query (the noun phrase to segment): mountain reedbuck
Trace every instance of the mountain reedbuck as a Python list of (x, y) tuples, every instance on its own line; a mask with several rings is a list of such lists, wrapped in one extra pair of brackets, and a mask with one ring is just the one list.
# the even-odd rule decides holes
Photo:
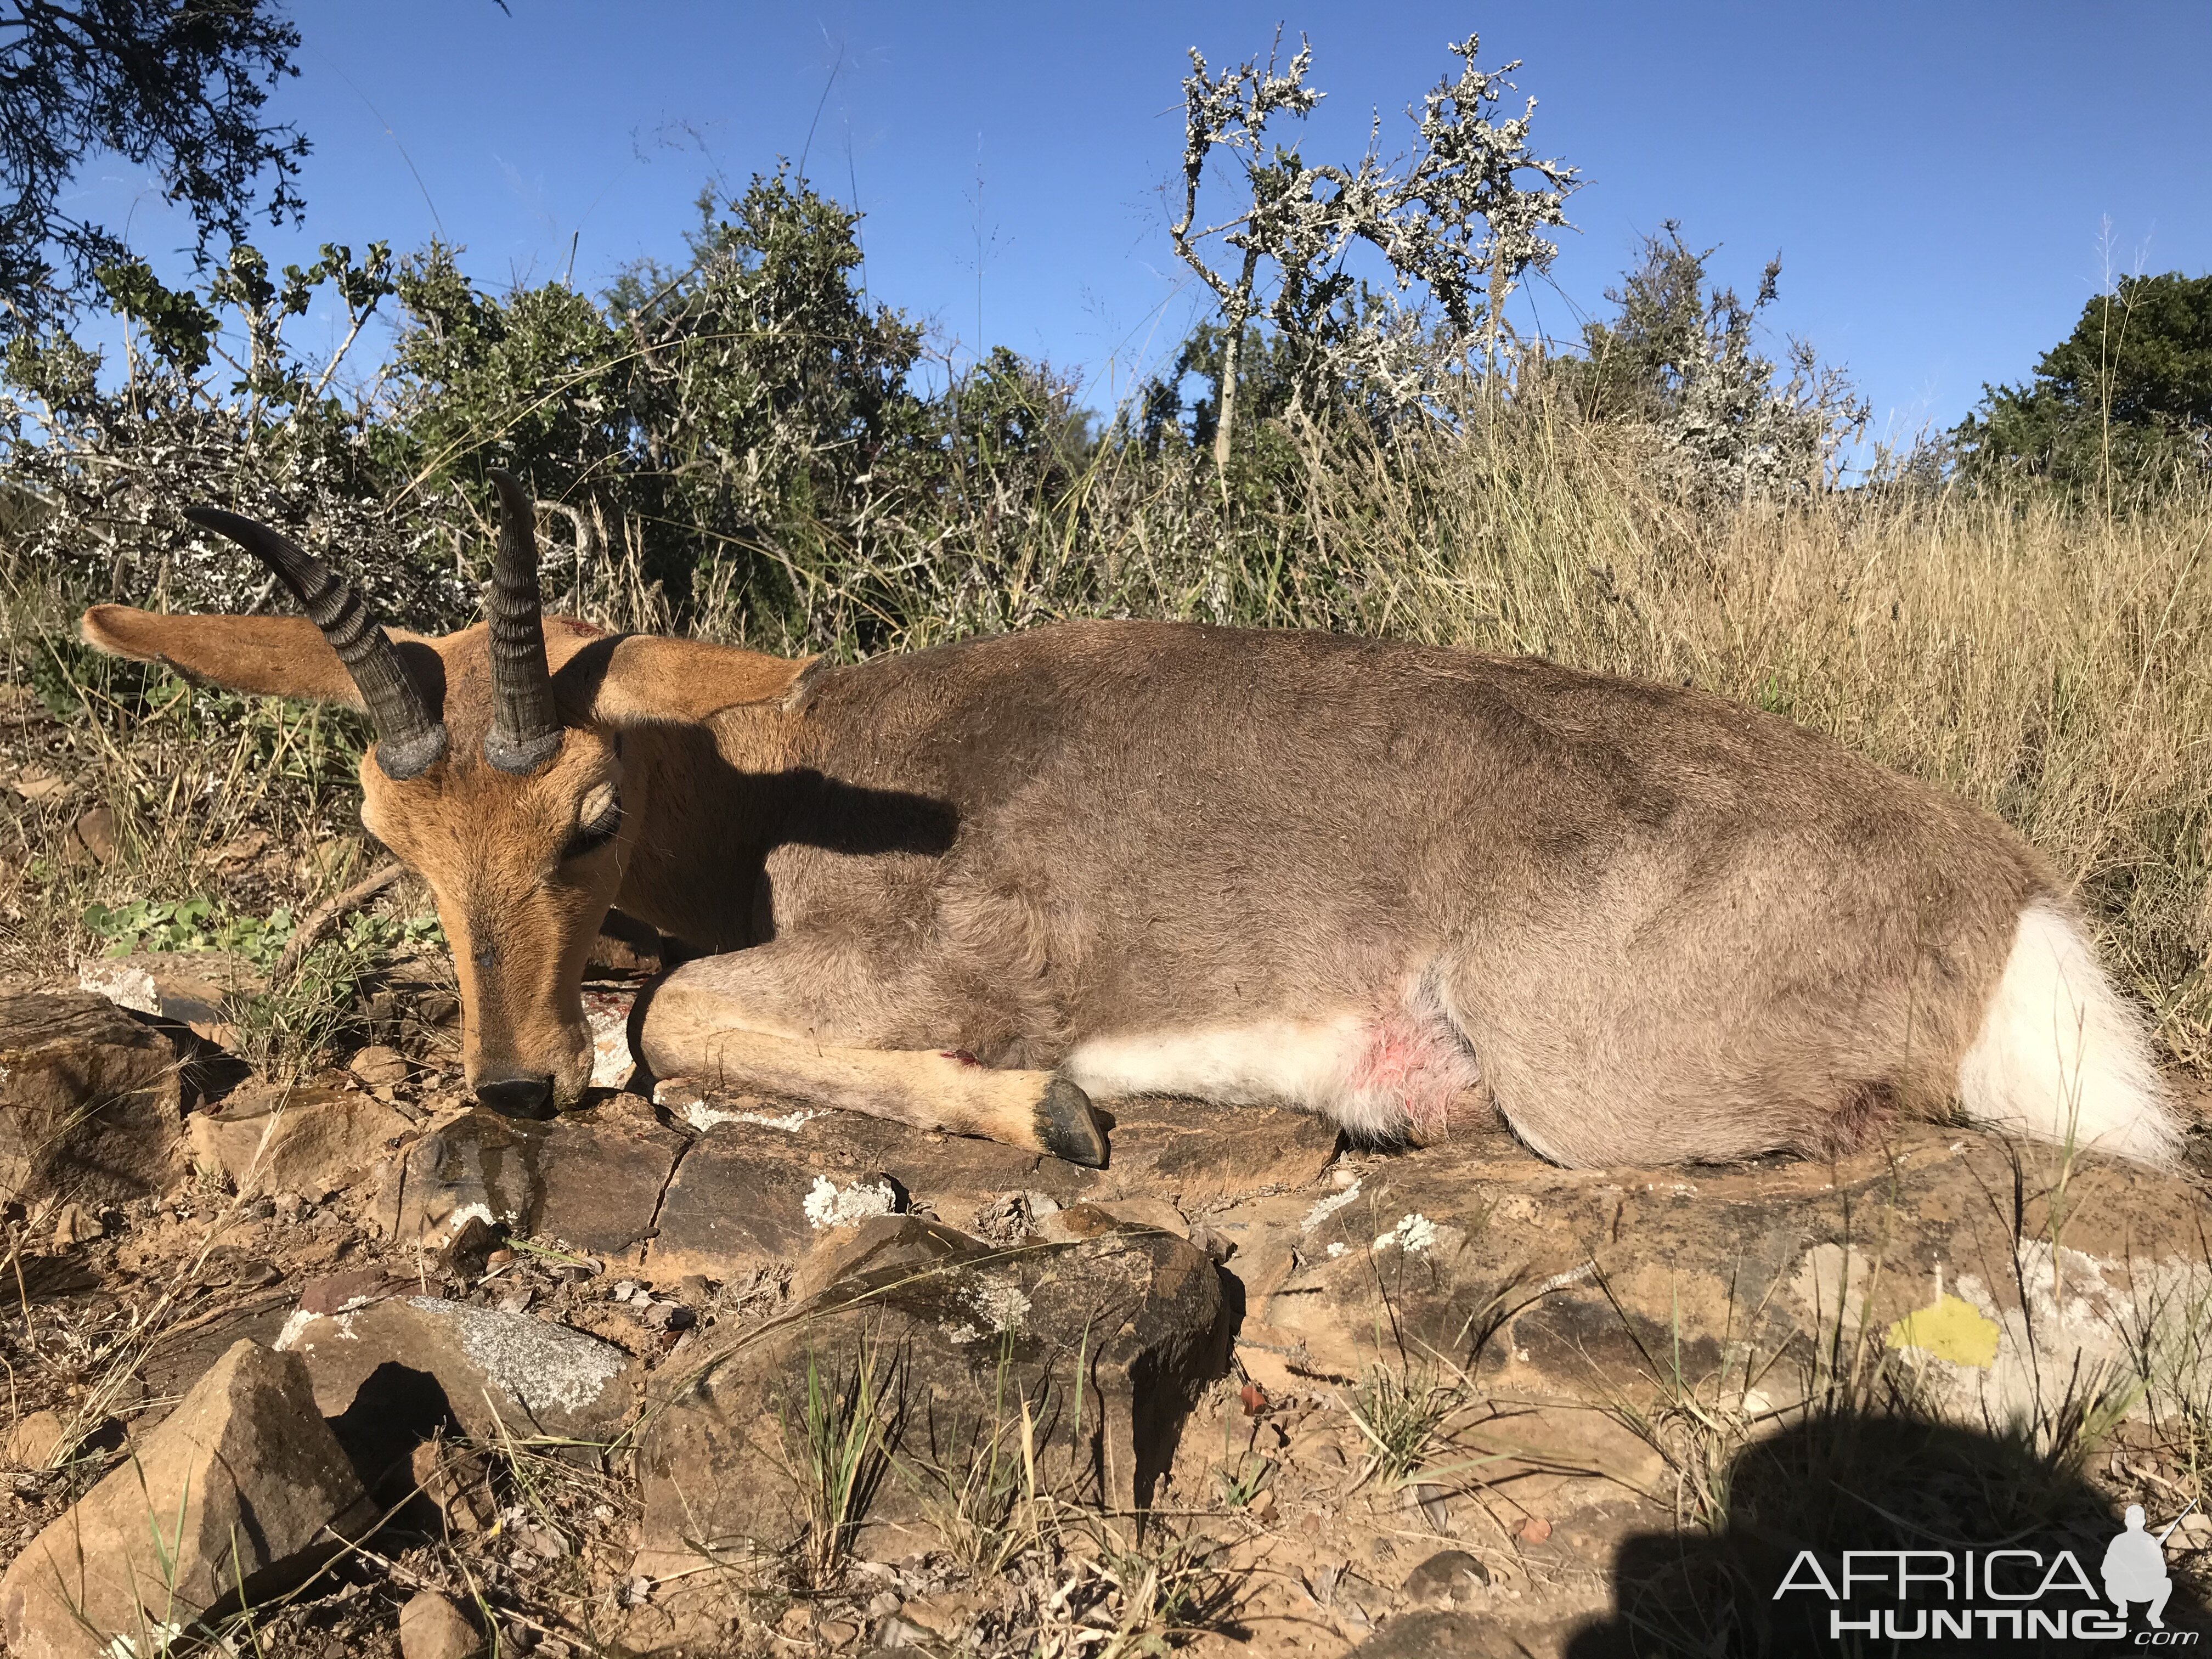
[(486, 623), (437, 639), (383, 631), (351, 586), (272, 530), (213, 509), (191, 514), (267, 562), (307, 617), (173, 617), (102, 605), (83, 618), (92, 644), (234, 689), (365, 708), (377, 739), (361, 767), (363, 823), (430, 885), (459, 973), (467, 1078), (481, 1102), (535, 1115), (577, 1103), (592, 1071), (580, 986), (587, 949), (611, 906), (702, 952), (653, 987), (632, 1028), (647, 1069), (997, 1139), (1096, 1164), (1108, 1151), (1090, 1099), (1148, 1091), (1317, 1109), (1364, 1136), (1431, 1139), (1490, 1104), (1537, 1152), (1568, 1165), (1724, 1159), (1782, 1148), (1822, 1155), (1861, 1143), (1895, 1114), (1964, 1110), (1996, 1128), (2165, 1162), (2178, 1146), (2141, 1023), (2100, 971), (2052, 868), (1994, 817), (1784, 721), (1696, 691), (1404, 642), (1146, 622), (1073, 623), (841, 666), (541, 617), (532, 503), (515, 479), (495, 473), (504, 513)]

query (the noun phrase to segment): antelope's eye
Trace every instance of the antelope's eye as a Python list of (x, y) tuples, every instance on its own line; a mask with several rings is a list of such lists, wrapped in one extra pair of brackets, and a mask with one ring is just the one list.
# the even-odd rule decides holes
[(621, 828), (622, 816), (619, 798), (611, 787), (596, 792), (584, 802), (584, 816), (561, 854), (564, 861), (576, 860), (597, 851), (613, 840)]

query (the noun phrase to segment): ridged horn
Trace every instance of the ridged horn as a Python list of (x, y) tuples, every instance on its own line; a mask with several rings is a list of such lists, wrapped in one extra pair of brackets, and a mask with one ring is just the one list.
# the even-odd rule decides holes
[(501, 469), (487, 469), (501, 501), (502, 520), (489, 604), (489, 643), (494, 714), (484, 742), (485, 757), (500, 770), (516, 775), (532, 773), (550, 760), (561, 745), (562, 728), (554, 699), (544, 637), (532, 501), (519, 479)]
[(286, 537), (261, 524), (220, 508), (197, 507), (184, 509), (184, 517), (240, 544), (271, 568), (336, 652), (359, 690), (378, 738), (374, 753), (380, 767), (393, 781), (404, 781), (421, 773), (442, 756), (447, 747), (447, 729), (432, 714), (399, 653), (354, 586)]

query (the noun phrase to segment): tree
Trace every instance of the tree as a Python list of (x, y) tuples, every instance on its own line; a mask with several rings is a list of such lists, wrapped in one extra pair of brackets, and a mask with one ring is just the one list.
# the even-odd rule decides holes
[(2071, 489), (2110, 491), (2115, 479), (2154, 482), (2181, 469), (2212, 471), (2212, 275), (2192, 278), (2176, 273), (2121, 277), (2111, 291), (2089, 301), (2069, 336), (2041, 356), (2028, 385), (1985, 386), (1984, 402), (1955, 431), (1967, 476), (1986, 477), (2012, 473), (2045, 478)]
[(213, 240), (241, 240), (260, 197), (260, 181), (274, 177), (264, 204), (272, 224), (299, 216), (303, 204), (294, 184), (307, 143), (290, 125), (267, 122), (262, 112), (270, 86), (290, 74), (301, 37), (272, 0), (0, 0), (0, 338), (52, 324), (91, 289), (100, 269), (125, 257), (122, 241), (109, 228), (74, 216), (64, 206), (67, 188), (85, 157), (107, 150), (156, 170), (167, 198), (191, 212), (202, 258)]
[[(1213, 425), (1214, 463), (1226, 477), (1248, 323), (1265, 319), (1287, 346), (1291, 409), (1309, 410), (1352, 372), (1365, 381), (1404, 378), (1412, 366), (1402, 347), (1419, 337), (1344, 268), (1354, 244), (1364, 241), (1385, 258), (1400, 292), (1418, 282), (1441, 311), (1449, 340), (1494, 353), (1503, 328), (1503, 305), (1527, 270), (1545, 268), (1558, 249), (1540, 231), (1565, 224), (1563, 201), (1577, 186), (1577, 168), (1534, 155), (1528, 143), (1535, 100), (1515, 119), (1495, 119), (1500, 93), (1518, 61), (1487, 73), (1476, 67), (1477, 36), (1449, 45), (1462, 69), (1425, 94), (1413, 157), (1397, 173), (1376, 152), (1380, 123), (1357, 167), (1307, 166), (1296, 149), (1267, 145), (1267, 126), (1279, 112), (1304, 118), (1324, 95), (1304, 84), (1312, 52), (1305, 43), (1283, 71), (1253, 60), (1212, 76), (1195, 47), (1187, 79), (1182, 209), (1170, 231), (1177, 252), (1213, 291), (1221, 307), (1220, 363)], [(1244, 204), (1231, 216), (1200, 228), (1197, 221), (1206, 170), (1217, 151), (1236, 159)], [(1238, 257), (1223, 270), (1207, 263), (1198, 245), (1216, 237)], [(1273, 297), (1261, 297), (1262, 262), (1275, 268)]]
[(547, 510), (569, 515), (580, 571), (592, 562), (604, 520), (631, 524), (640, 539), (641, 569), (680, 608), (697, 573), (709, 568), (794, 617), (803, 609), (784, 561), (770, 553), (789, 525), (839, 521), (876, 475), (881, 453), (919, 424), (906, 376), (920, 354), (921, 331), (890, 307), (871, 306), (855, 285), (858, 217), (781, 168), (731, 198), (708, 190), (684, 265), (640, 264), (598, 301), (556, 282), (497, 296), (478, 291), (456, 268), (450, 250), (436, 247), (401, 271), (398, 290), (408, 319), (397, 343), (395, 422), (421, 450), (421, 489), (466, 488), (484, 501), (483, 466), (504, 465), (528, 478)]
[(1708, 289), (1707, 264), (1716, 249), (1696, 252), (1682, 241), (1677, 222), (1641, 240), (1638, 262), (1605, 297), (1619, 309), (1612, 321), (1593, 320), (1583, 327), (1583, 357), (1554, 360), (1546, 371), (1573, 395), (1585, 419), (1641, 427), (1654, 434), (1656, 470), (1685, 495), (1739, 499), (1752, 494), (1819, 487), (1840, 444), (1864, 424), (1870, 412), (1838, 368), (1821, 366), (1804, 342), (1790, 341), (1789, 378), (1753, 347), (1753, 331), (1760, 313), (1778, 299), (1779, 258), (1767, 263), (1755, 298), (1747, 306), (1731, 288)]

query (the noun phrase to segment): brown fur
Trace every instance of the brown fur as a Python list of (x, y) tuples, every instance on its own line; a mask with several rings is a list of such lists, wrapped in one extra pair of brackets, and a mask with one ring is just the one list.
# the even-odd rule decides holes
[[(2042, 860), (1995, 819), (1787, 723), (1702, 693), (1418, 645), (1149, 623), (1078, 623), (830, 670), (686, 641), (605, 638), (549, 618), (548, 645), (568, 735), (556, 763), (529, 778), (496, 773), (477, 754), (489, 707), (481, 629), (411, 647), (438, 657), (449, 757), (403, 784), (364, 764), (364, 823), (431, 884), (462, 975), (471, 1076), (515, 1065), (552, 1074), (565, 1104), (589, 1072), (577, 988), (586, 945), (610, 903), (710, 954), (666, 979), (643, 1022), (644, 1058), (663, 1076), (714, 1069), (717, 1034), (748, 1033), (744, 1072), (842, 1093), (860, 1073), (806, 1066), (810, 1049), (902, 1054), (864, 1108), (1018, 1139), (1007, 1102), (954, 1109), (961, 1049), (1024, 1074), (1030, 1100), (1074, 1047), (1094, 1038), (1384, 1011), (1416, 973), (1519, 1133), (1567, 1164), (1726, 1158), (1771, 1148), (1835, 1149), (1893, 1109), (1929, 1110), (1948, 1099), (2027, 904), (2056, 890)], [(100, 606), (85, 622), (94, 643), (248, 689), (343, 696), (319, 635), (254, 618), (160, 617)], [(617, 783), (624, 822), (614, 845), (568, 864), (559, 854), (594, 786)]]

